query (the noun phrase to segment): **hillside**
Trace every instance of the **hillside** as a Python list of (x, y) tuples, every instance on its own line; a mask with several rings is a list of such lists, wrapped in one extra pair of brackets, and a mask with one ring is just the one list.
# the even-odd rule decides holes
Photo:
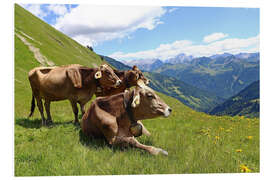
[(163, 74), (169, 76), (174, 77), (186, 83), (196, 87), (203, 90), (208, 91), (218, 96), (226, 99), (236, 94), (240, 91), (246, 87), (251, 83), (259, 79), (259, 53), (250, 54), (250, 57), (246, 54), (243, 53), (236, 56), (228, 54), (210, 57), (204, 57), (196, 58), (191, 61), (188, 61), (184, 63), (172, 64), (165, 64), (158, 68), (154, 72)]
[[(85, 65), (91, 67), (93, 63), (97, 64), (101, 64), (102, 62), (101, 58), (96, 54), (84, 47), (79, 44), (75, 41), (68, 37), (63, 34), (25, 10), (17, 4), (15, 6), (15, 35), (14, 39), (15, 49), (15, 71), (15, 117), (18, 112), (16, 108), (20, 109), (20, 107), (25, 105), (16, 100), (27, 97), (31, 97), (30, 85), (28, 81), (28, 72), (33, 68), (40, 65), (47, 66), (57, 65), (72, 64), (80, 64)], [(30, 103), (30, 99), (26, 101), (28, 106)]]
[[(14, 96), (15, 100), (14, 107), (14, 176), (57, 176), (116, 175), (139, 174), (169, 174), (192, 173), (207, 173), (260, 172), (259, 126), (260, 128), (259, 118), (250, 118), (221, 116), (212, 116), (194, 111), (174, 98), (158, 93), (161, 98), (173, 109), (171, 116), (167, 118), (158, 118), (142, 121), (151, 133), (150, 137), (143, 136), (138, 138), (141, 143), (162, 148), (169, 152), (169, 156), (152, 156), (139, 149), (131, 148), (121, 148), (109, 146), (104, 139), (95, 139), (84, 136), (78, 126), (72, 124), (73, 116), (72, 109), (68, 101), (52, 102), (51, 111), (54, 123), (52, 127), (41, 127), (41, 119), (37, 108), (32, 119), (26, 118), (30, 111), (31, 97), (31, 89), (26, 75), (30, 69), (40, 65), (28, 45), (15, 35), (14, 50), (15, 55), (14, 70), (15, 74), (14, 79)], [(44, 65), (57, 64), (72, 64), (77, 63), (90, 66), (94, 63), (98, 64), (102, 62), (98, 56), (56, 30), (17, 5), (15, 5), (15, 33), (18, 33), (34, 46), (40, 49), (43, 58), (49, 61)]]
[(211, 109), (224, 101), (224, 99), (214, 95), (213, 94), (203, 90), (197, 88), (186, 83), (175, 78), (159, 74), (160, 73), (145, 72), (146, 77), (150, 79), (150, 87), (159, 92), (163, 93), (167, 95), (175, 98), (179, 100), (184, 104), (188, 106), (197, 111), (206, 112), (207, 112)]
[(259, 85), (260, 87), (259, 81), (256, 81), (251, 84), (246, 88), (240, 92), (236, 95), (230, 98), (220, 105), (219, 105), (212, 110), (211, 109), (210, 114), (217, 115), (228, 115), (233, 116), (238, 115), (250, 117), (259, 117), (260, 104), (260, 100), (259, 93), (260, 95), (260, 90)]
[(114, 67), (119, 70), (130, 70), (131, 68), (131, 67), (124, 64), (115, 60), (116, 59), (111, 58), (107, 56), (100, 55), (100, 57), (106, 61)]
[[(148, 72), (144, 72), (145, 76), (149, 79), (150, 79), (150, 83), (149, 86), (155, 90), (162, 93), (175, 98), (179, 100), (184, 104), (190, 107), (195, 110), (205, 112), (207, 112), (213, 108), (220, 104), (224, 101), (224, 99), (214, 95), (213, 94), (203, 90), (201, 90), (197, 88), (175, 78), (164, 75), (162, 75), (158, 73)], [(112, 58), (105, 56), (104, 55), (104, 59), (109, 63), (118, 69), (123, 70), (131, 69), (132, 68)]]

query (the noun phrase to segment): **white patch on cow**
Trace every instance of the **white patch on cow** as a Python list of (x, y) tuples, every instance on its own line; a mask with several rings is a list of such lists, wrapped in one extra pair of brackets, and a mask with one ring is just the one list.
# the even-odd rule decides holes
[(140, 95), (136, 95), (133, 100), (131, 105), (133, 108), (137, 107), (138, 104), (139, 106), (140, 102)]
[(164, 116), (167, 117), (170, 115), (169, 107), (168, 106), (164, 112)]

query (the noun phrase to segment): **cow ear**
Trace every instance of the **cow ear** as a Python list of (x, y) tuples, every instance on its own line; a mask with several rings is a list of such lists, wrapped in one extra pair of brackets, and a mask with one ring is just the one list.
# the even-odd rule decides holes
[(137, 86), (139, 86), (141, 88), (145, 88), (146, 86), (143, 80), (141, 79), (140, 78), (137, 82)]
[(104, 63), (104, 65), (103, 63), (100, 67), (100, 69), (104, 69), (108, 67), (108, 65)]
[(139, 94), (135, 95), (135, 97), (133, 99), (132, 104), (131, 102), (131, 107), (136, 108), (140, 103), (140, 94)]
[(100, 70), (96, 72), (95, 75), (95, 79), (100, 79), (102, 76), (102, 74)]
[(68, 77), (69, 77), (72, 82), (74, 86), (74, 87), (79, 88), (83, 87), (82, 86), (82, 82), (81, 75), (78, 69), (76, 68), (71, 68), (67, 70)]
[(135, 64), (132, 69), (132, 70), (137, 71), (139, 70), (137, 66)]

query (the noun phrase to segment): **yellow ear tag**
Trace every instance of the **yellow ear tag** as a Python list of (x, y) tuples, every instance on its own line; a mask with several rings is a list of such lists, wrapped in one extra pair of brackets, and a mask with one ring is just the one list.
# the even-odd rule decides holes
[(136, 105), (139, 105), (140, 101), (138, 97), (135, 102)]
[(97, 71), (95, 74), (95, 79), (98, 79), (102, 77), (102, 75), (101, 71)]

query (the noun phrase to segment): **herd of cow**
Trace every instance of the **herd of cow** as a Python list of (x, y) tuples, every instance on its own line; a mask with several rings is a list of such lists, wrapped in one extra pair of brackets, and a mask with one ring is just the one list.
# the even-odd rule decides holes
[[(82, 112), (81, 128), (83, 133), (88, 136), (97, 137), (105, 137), (109, 144), (114, 145), (131, 146), (143, 149), (154, 155), (160, 154), (169, 155), (165, 150), (151, 146), (143, 145), (134, 138), (143, 134), (149, 136), (150, 134), (140, 121), (141, 120), (153, 118), (160, 116), (168, 117), (172, 110), (152, 89), (147, 86), (149, 81), (135, 65), (131, 70), (121, 71), (113, 69), (108, 64), (103, 64), (99, 67), (95, 68), (91, 68), (76, 64), (72, 65), (49, 67), (39, 67), (32, 69), (29, 73), (29, 79), (32, 90), (32, 100), (30, 117), (34, 112), (36, 100), (42, 119), (42, 125), (47, 125), (52, 123), (52, 118), (50, 112), (50, 101), (69, 100), (71, 104), (75, 118), (74, 123), (79, 123), (78, 116), (78, 110), (77, 103), (79, 104)], [(98, 97), (90, 104), (90, 108), (85, 113), (85, 104), (91, 99), (94, 94)], [(47, 115), (47, 119), (45, 119), (42, 100), (44, 100), (45, 111)], [(135, 86), (135, 88), (130, 87)]]

